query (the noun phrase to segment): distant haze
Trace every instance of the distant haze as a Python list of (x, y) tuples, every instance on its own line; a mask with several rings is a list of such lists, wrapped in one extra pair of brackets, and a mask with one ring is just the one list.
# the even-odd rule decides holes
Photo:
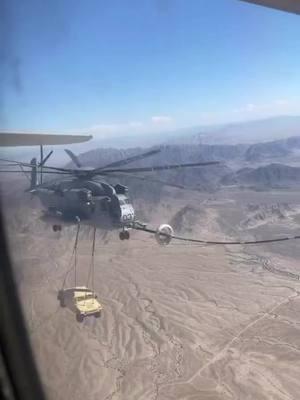
[[(150, 134), (129, 134), (126, 136), (112, 136), (108, 138), (98, 138), (95, 136), (91, 141), (84, 143), (69, 145), (76, 154), (99, 148), (117, 148), (150, 147), (155, 145), (168, 144), (247, 144), (258, 143), (296, 136), (300, 136), (300, 116), (282, 116), (271, 118), (220, 125), (200, 126), (190, 127), (177, 130)], [(1, 149), (1, 157), (11, 157), (13, 156), (26, 162), (31, 157), (38, 154), (39, 149), (32, 147), (19, 147), (21, 148)], [(56, 151), (51, 158), (50, 164), (54, 162), (65, 162), (67, 158), (63, 150), (67, 146), (56, 146), (52, 148)], [(45, 150), (51, 150), (50, 146)]]
[(147, 134), (130, 134), (123, 136), (113, 136), (109, 138), (97, 139), (96, 135), (91, 142), (84, 144), (85, 148), (107, 147), (126, 148), (137, 146), (146, 147), (158, 144), (175, 143), (196, 144), (235, 144), (254, 143), (279, 139), (300, 135), (300, 116), (278, 116), (259, 120), (213, 125), (188, 127), (171, 131), (165, 131)]

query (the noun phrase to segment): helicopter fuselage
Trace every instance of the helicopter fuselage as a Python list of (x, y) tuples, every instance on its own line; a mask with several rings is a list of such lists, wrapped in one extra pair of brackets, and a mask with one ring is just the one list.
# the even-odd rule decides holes
[(78, 217), (82, 220), (91, 220), (92, 223), (106, 228), (113, 227), (128, 227), (134, 222), (135, 216), (134, 209), (127, 195), (127, 189), (125, 186), (118, 184), (114, 186), (95, 178), (89, 179), (84, 179), (80, 178), (72, 178), (36, 186), (30, 192), (38, 197), (49, 214), (53, 216), (61, 216), (61, 218), (74, 220)]

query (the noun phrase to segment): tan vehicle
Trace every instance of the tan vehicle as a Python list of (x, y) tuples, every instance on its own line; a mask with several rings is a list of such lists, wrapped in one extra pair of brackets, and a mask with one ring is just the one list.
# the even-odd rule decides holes
[(60, 303), (61, 307), (67, 307), (71, 309), (76, 314), (76, 318), (78, 322), (82, 322), (86, 316), (94, 315), (94, 317), (99, 318), (101, 315), (102, 306), (97, 299), (97, 295), (90, 289), (86, 287), (74, 287), (72, 288), (64, 289), (59, 291), (58, 295), (58, 299)]

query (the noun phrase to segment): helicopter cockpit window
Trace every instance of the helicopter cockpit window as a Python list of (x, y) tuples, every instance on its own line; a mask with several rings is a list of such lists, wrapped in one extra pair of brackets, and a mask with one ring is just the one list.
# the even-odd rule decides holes
[(300, 98), (300, 16), (250, 3), (298, 4), (300, 1), (262, 0), (112, 0), (108, 1), (26, 0), (1, 0), (0, 5), (0, 108), (0, 190), (10, 250), (29, 335), (48, 399), (175, 400), (205, 399), (296, 400), (300, 398)]

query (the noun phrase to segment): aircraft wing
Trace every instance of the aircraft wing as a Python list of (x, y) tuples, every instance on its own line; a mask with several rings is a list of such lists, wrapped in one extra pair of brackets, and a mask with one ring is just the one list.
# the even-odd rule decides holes
[(24, 146), (47, 145), (59, 145), (66, 144), (79, 143), (89, 141), (93, 137), (90, 135), (69, 135), (51, 134), (29, 133), (22, 133), (4, 132), (0, 132), (0, 147), (19, 146)]
[(274, 8), (280, 10), (289, 12), (297, 14), (300, 14), (300, 0), (241, 0), (244, 1), (260, 5), (267, 7)]

